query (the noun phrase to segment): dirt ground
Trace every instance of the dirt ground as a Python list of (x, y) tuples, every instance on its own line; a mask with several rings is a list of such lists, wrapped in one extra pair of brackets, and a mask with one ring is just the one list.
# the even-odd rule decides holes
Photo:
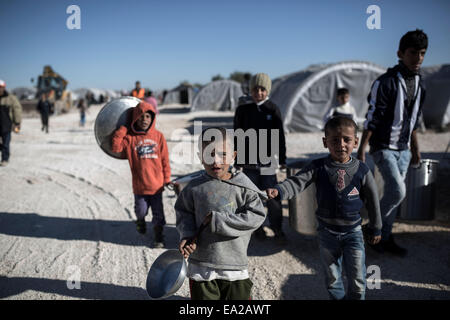
[[(135, 231), (130, 172), (127, 161), (114, 159), (105, 154), (97, 145), (93, 132), (95, 118), (101, 106), (90, 107), (86, 127), (78, 127), (79, 116), (76, 111), (50, 118), (50, 134), (41, 133), (40, 119), (33, 117), (24, 118), (21, 133), (12, 137), (10, 165), (0, 168), (0, 299), (148, 299), (145, 289), (147, 273), (152, 263), (165, 249), (151, 249), (152, 231), (142, 236)], [(429, 221), (398, 221), (394, 226), (394, 233), (400, 244), (410, 250), (406, 258), (377, 254), (368, 248), (366, 252), (366, 266), (378, 266), (381, 278), (379, 288), (367, 289), (366, 299), (450, 299), (450, 157), (446, 152), (450, 139), (450, 132), (419, 134), (422, 157), (440, 160), (436, 190), (436, 219)], [(276, 245), (270, 238), (264, 242), (252, 240), (249, 249), (249, 272), (254, 285), (252, 293), (255, 300), (272, 299), (327, 299), (316, 238), (298, 233), (289, 226), (289, 211), (287, 201), (284, 205), (284, 227), (289, 243), (284, 246)], [(181, 151), (192, 150), (197, 121), (202, 121), (203, 126), (216, 125), (231, 127), (233, 114), (214, 112), (189, 113), (184, 106), (161, 107), (161, 113), (157, 118), (157, 128), (164, 133), (169, 145), (173, 178), (202, 168), (194, 156), (191, 164), (179, 155)], [(297, 133), (287, 135), (288, 158), (309, 157), (326, 151), (321, 145), (321, 133)], [(173, 206), (177, 198), (173, 191), (166, 191), (163, 196), (167, 222), (166, 235), (167, 248), (177, 248), (178, 234), (175, 228), (175, 215)], [(189, 299), (188, 285), (187, 280), (172, 299)], [(80, 289), (72, 286), (80, 279)]]

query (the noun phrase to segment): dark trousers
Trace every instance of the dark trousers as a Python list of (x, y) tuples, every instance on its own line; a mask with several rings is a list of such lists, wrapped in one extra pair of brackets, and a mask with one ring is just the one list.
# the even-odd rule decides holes
[(137, 219), (144, 219), (148, 213), (148, 209), (151, 208), (152, 212), (152, 224), (155, 226), (164, 226), (166, 223), (164, 213), (162, 197), (162, 192), (152, 195), (134, 195), (135, 199), (135, 212)]
[(253, 285), (252, 281), (250, 279), (230, 281), (218, 279), (213, 280), (209, 281), (194, 281), (190, 279), (189, 281), (190, 287), (191, 299), (194, 300), (251, 300), (251, 289)]
[(11, 131), (6, 131), (8, 132), (1, 132), (2, 142), (0, 146), (1, 150), (1, 161), (9, 161), (10, 151)]
[[(243, 171), (249, 178), (260, 190), (264, 192), (268, 188), (273, 188), (277, 184), (277, 180), (276, 175), (262, 175), (259, 170), (251, 169), (244, 169)], [(266, 202), (266, 205), (268, 209), (268, 219), (270, 226), (273, 230), (282, 230), (282, 205), (281, 200), (277, 199), (273, 199)]]

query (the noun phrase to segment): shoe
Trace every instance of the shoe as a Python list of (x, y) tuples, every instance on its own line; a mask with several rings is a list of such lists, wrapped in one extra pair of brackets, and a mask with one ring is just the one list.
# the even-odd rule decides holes
[(388, 252), (400, 257), (404, 257), (406, 256), (408, 251), (404, 248), (395, 243), (393, 235), (391, 234), (388, 240), (382, 243), (383, 248), (385, 252)]
[(139, 219), (135, 222), (136, 224), (136, 228), (139, 233), (144, 234), (146, 233), (146, 223), (144, 219)]
[(276, 243), (280, 245), (284, 245), (288, 242), (286, 237), (284, 233), (281, 229), (277, 230), (274, 230), (274, 239)]
[(263, 240), (267, 239), (267, 236), (265, 231), (262, 226), (259, 228), (255, 231), (254, 230), (254, 235), (257, 239), (262, 241)]
[(0, 166), (4, 166), (3, 167), (8, 165), (8, 161), (1, 161)]
[(157, 225), (153, 227), (154, 234), (154, 238), (153, 247), (156, 248), (164, 248), (165, 246), (163, 232), (163, 226), (159, 226)]

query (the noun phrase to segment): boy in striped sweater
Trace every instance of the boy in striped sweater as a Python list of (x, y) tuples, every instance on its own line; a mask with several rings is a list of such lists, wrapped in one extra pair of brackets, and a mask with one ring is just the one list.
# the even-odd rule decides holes
[[(369, 214), (369, 223), (367, 227), (367, 241), (372, 244), (379, 243), (381, 236), (381, 219), (377, 189), (372, 173), (366, 165), (350, 155), (358, 143), (356, 123), (351, 118), (337, 116), (331, 119), (325, 124), (325, 136), (323, 140), (324, 147), (328, 149), (330, 153), (327, 157), (314, 160), (307, 165), (294, 176), (290, 177), (283, 182), (266, 191), (269, 198), (291, 199), (308, 187), (312, 183), (316, 183), (316, 195), (318, 206), (316, 213), (319, 226), (318, 230), (320, 254), (325, 273), (327, 290), (332, 299), (364, 299), (366, 283), (365, 253), (363, 235), (361, 225), (362, 219), (360, 213), (365, 201)], [(348, 289), (346, 294), (341, 273), (344, 264), (348, 282)]]

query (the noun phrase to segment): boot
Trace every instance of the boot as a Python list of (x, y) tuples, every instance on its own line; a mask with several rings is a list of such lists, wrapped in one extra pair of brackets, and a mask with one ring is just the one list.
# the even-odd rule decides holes
[(146, 223), (144, 219), (139, 219), (135, 222), (136, 224), (136, 228), (139, 233), (144, 234), (146, 233)]
[(154, 235), (154, 242), (153, 244), (154, 248), (164, 248), (165, 244), (164, 245), (163, 227), (164, 226), (156, 225), (153, 227)]

